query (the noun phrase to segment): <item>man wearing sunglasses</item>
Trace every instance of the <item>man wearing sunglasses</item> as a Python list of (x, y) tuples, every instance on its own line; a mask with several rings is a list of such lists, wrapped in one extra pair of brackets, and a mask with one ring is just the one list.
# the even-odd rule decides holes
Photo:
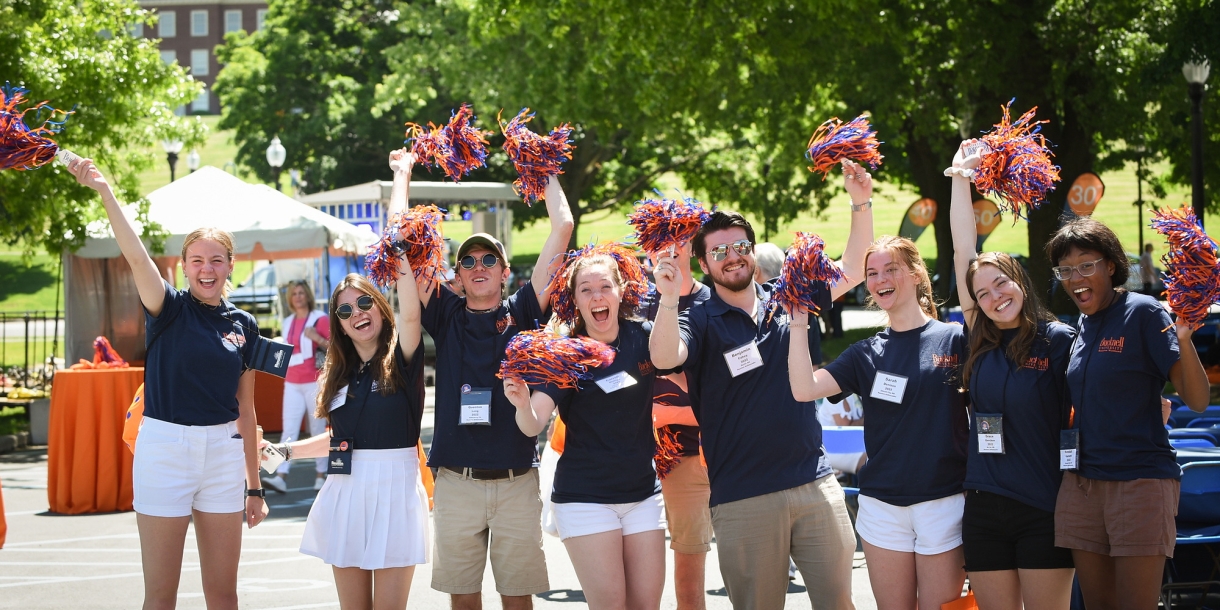
[(438, 469), (434, 497), (435, 545), (432, 588), (452, 595), (452, 607), (457, 610), (481, 609), (482, 580), (488, 555), (505, 610), (531, 609), (531, 595), (550, 590), (542, 546), (541, 501), (537, 468), (536, 437), (525, 436), (515, 422), (516, 410), (503, 394), (503, 384), (495, 377), (509, 340), (521, 329), (535, 329), (549, 318), (549, 277), (569, 241), (574, 222), (565, 196), (556, 178), (551, 178), (544, 195), (551, 229), (529, 282), (507, 299), (502, 295), (510, 273), (504, 246), (491, 235), (480, 233), (470, 236), (458, 247), (455, 271), (466, 296), (458, 296), (445, 285), (438, 291), (420, 290), (423, 308), (422, 324), (437, 345), (435, 427), (428, 465)]
[[(787, 589), (789, 554), (801, 570), (813, 608), (851, 609), (851, 567), (855, 538), (840, 488), (823, 456), (821, 433), (814, 403), (796, 402), (788, 378), (790, 332), (807, 332), (813, 362), (822, 362), (817, 325), (791, 326), (785, 312), (768, 313), (766, 305), (774, 284), (755, 283), (754, 232), (749, 222), (738, 213), (715, 212), (692, 241), (693, 251), (713, 288), (710, 300), (694, 304), (679, 317), (680, 260), (661, 258), (654, 273), (660, 300), (650, 345), (654, 365), (660, 368), (684, 367), (693, 411), (699, 424), (711, 487), (710, 506), (722, 576), (733, 608), (783, 608)], [(826, 303), (860, 283), (864, 276), (864, 254), (873, 237), (871, 205), (872, 179), (857, 163), (843, 162), (847, 190), (852, 200), (851, 227), (841, 264), (847, 280), (823, 289)]]

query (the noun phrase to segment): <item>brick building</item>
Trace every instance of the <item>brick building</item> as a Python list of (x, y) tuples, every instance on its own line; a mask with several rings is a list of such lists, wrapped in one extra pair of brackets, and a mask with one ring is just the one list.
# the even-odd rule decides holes
[(210, 2), (195, 0), (140, 0), (141, 7), (159, 14), (159, 22), (156, 26), (136, 28), (135, 35), (161, 40), (159, 46), (162, 59), (169, 63), (176, 62), (186, 68), (194, 78), (205, 84), (205, 91), (184, 110), (192, 114), (220, 114), (218, 99), (212, 90), (220, 66), (215, 55), (215, 47), (223, 42), (225, 34), (239, 30), (251, 32), (262, 28), (267, 11), (267, 3), (247, 0), (221, 0)]

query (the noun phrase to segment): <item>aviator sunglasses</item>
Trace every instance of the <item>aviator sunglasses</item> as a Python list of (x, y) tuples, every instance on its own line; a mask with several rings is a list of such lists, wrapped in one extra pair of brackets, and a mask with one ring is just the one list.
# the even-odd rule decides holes
[(474, 255), (466, 255), (459, 261), (462, 268), (469, 270), (474, 269), (477, 260), (480, 262), (483, 268), (489, 269), (495, 266), (499, 259), (493, 254), (489, 253), (483, 255), (480, 259), (476, 259)]
[[(336, 314), (339, 319), (343, 320), (347, 320), (355, 313), (351, 303), (343, 303), (336, 308)], [(356, 306), (362, 311), (368, 312), (373, 306), (373, 300), (371, 296), (367, 295), (361, 295), (356, 301)]]
[(713, 261), (719, 262), (725, 259), (730, 247), (741, 256), (746, 256), (752, 252), (753, 244), (747, 238), (726, 244), (720, 244), (707, 251)]

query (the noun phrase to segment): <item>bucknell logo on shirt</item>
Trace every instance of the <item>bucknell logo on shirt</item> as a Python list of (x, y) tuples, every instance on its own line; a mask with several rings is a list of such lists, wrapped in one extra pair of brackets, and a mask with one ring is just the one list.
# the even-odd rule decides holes
[(1125, 341), (1125, 337), (1118, 337), (1120, 338), (1102, 339), (1099, 345), (1098, 352), (1122, 353)]
[(641, 374), (646, 376), (652, 373), (655, 369), (654, 365), (652, 364), (650, 360), (646, 360), (637, 364)]
[(511, 313), (507, 313), (504, 317), (497, 319), (496, 324), (497, 328), (497, 332), (502, 334), (506, 331), (509, 326), (514, 325), (514, 321)]
[(245, 345), (246, 341), (245, 336), (234, 331), (232, 331), (222, 336), (222, 341), (230, 344), (239, 349)]
[(1042, 372), (1049, 370), (1049, 357), (1040, 357), (1030, 356), (1022, 367)]
[(958, 365), (958, 354), (950, 354), (944, 355), (932, 354), (932, 363), (935, 368), (956, 368)]

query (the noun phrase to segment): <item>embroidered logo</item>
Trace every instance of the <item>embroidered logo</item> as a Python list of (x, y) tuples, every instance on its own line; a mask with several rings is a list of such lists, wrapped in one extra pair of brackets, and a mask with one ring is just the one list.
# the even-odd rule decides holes
[(234, 331), (232, 331), (222, 336), (222, 341), (230, 344), (239, 349), (245, 345), (246, 341), (244, 334), (240, 334)]
[(646, 376), (650, 374), (655, 370), (655, 366), (651, 363), (650, 359), (637, 364), (641, 374)]
[(1049, 371), (1049, 357), (1041, 357), (1030, 356), (1022, 367), (1042, 372)]
[(497, 333), (503, 334), (509, 326), (514, 326), (514, 321), (511, 313), (507, 313), (504, 317), (497, 319), (496, 323), (497, 329)]
[(371, 383), (370, 390), (371, 393), (376, 392), (378, 392), (380, 387), (378, 381), (374, 379)]
[(1122, 353), (1125, 341), (1125, 337), (1118, 337), (1120, 338), (1104, 339), (1101, 340), (1098, 348), (1098, 352)]
[(956, 368), (958, 365), (958, 354), (948, 354), (944, 355), (932, 354), (932, 363), (935, 368)]

